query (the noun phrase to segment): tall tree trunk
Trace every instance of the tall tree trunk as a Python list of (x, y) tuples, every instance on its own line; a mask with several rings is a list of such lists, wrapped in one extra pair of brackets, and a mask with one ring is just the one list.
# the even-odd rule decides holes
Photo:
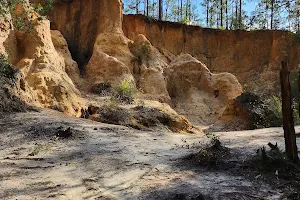
[(166, 22), (168, 19), (168, 15), (167, 17), (168, 13), (169, 5), (170, 1), (168, 0), (166, 2), (165, 16), (164, 20), (165, 19)]
[(149, 16), (149, 0), (146, 0), (146, 15)]
[(183, 17), (183, 0), (181, 0), (180, 5), (180, 21), (182, 21)]
[(219, 10), (219, 5), (217, 2), (216, 7), (217, 5), (217, 9), (216, 12), (217, 10), (216, 15), (217, 21), (216, 19), (217, 24), (216, 28), (219, 28), (219, 23), (220, 17), (218, 12)]
[(225, 7), (226, 5), (225, 9), (226, 15), (225, 13), (226, 17), (226, 30), (228, 30), (228, 0), (226, 0)]
[(207, 4), (206, 5), (206, 17), (207, 27), (209, 27), (209, 0), (206, 0)]
[(159, 12), (159, 16), (158, 14), (159, 17), (159, 20), (162, 20), (163, 12), (163, 4), (162, 6), (163, 1), (162, 3), (163, 0), (159, 0), (159, 5), (158, 3), (159, 10), (158, 8)]
[(223, 0), (220, 0), (220, 12), (221, 10), (220, 17), (220, 24), (222, 28), (223, 26)]
[(273, 20), (274, 16), (274, 0), (271, 0), (271, 31), (273, 28), (273, 24), (274, 18)]
[(231, 31), (233, 28), (233, 27), (234, 23), (233, 25), (234, 19), (234, 7), (232, 2), (231, 9), (231, 16), (230, 29)]
[(291, 90), (289, 79), (289, 70), (286, 61), (282, 61), (282, 68), (280, 72), (281, 89), (282, 105), (283, 126), (284, 132), (285, 143), (287, 158), (292, 161), (297, 163), (299, 159), (298, 156), (296, 141), (295, 131), (294, 127), (294, 123), (292, 107)]
[(300, 118), (300, 68), (298, 71), (298, 96), (297, 94), (298, 98), (298, 115)]
[(240, 0), (239, 3), (239, 29), (243, 28), (242, 27), (242, 0)]
[(213, 13), (214, 15), (212, 5), (210, 8), (210, 28), (214, 27), (213, 26)]
[(192, 4), (191, 6), (191, 0), (189, 0), (189, 22), (191, 22), (192, 14), (192, 6), (191, 8)]
[(268, 1), (266, 0), (265, 3), (266, 4), (265, 11), (266, 11), (265, 18), (265, 29), (268, 29), (268, 12), (269, 8)]
[(136, 14), (139, 14), (139, 7), (138, 9), (139, 5), (139, 0), (136, 0)]
[(189, 0), (187, 0), (186, 3), (185, 16), (185, 20), (189, 19), (188, 18), (188, 9), (189, 5), (187, 4), (189, 4)]
[(299, 34), (300, 28), (300, 12), (298, 7), (297, 12), (297, 18), (296, 16), (297, 22), (297, 31)]
[(236, 14), (235, 23), (236, 28), (235, 26), (236, 30), (238, 26), (238, 0), (236, 0), (236, 9), (235, 12), (236, 10), (235, 16)]
[[(177, 19), (178, 23), (180, 20), (181, 11), (180, 4), (180, 0), (178, 0), (178, 11), (177, 15), (178, 14)], [(182, 1), (183, 0), (181, 0), (181, 1)]]

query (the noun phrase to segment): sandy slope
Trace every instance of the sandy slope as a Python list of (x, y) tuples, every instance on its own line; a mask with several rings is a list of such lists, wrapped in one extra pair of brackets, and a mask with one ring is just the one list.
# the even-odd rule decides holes
[[(207, 141), (203, 135), (185, 135), (168, 132), (144, 132), (120, 126), (108, 125), (87, 120), (68, 117), (52, 111), (43, 111), (39, 113), (23, 113), (0, 116), (0, 169), (0, 199), (130, 199), (202, 199), (201, 194), (206, 195), (214, 199), (258, 199), (262, 197), (269, 199), (279, 199), (280, 193), (266, 184), (248, 180), (242, 177), (233, 175), (225, 170), (219, 171), (206, 170), (186, 165), (182, 161), (184, 156), (196, 151), (195, 149), (186, 147)], [(283, 143), (282, 128), (272, 128), (252, 131), (217, 133), (226, 145), (242, 156), (252, 153), (259, 147), (266, 145), (269, 141), (280, 142), (281, 148)], [(66, 128), (71, 127), (74, 132), (72, 138), (55, 140), (53, 136), (60, 126)], [(28, 155), (35, 152), (35, 156)]]

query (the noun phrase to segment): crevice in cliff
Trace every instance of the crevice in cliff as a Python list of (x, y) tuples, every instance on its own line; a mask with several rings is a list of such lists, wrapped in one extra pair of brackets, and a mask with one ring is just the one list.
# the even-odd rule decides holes
[(54, 6), (56, 8), (50, 13), (51, 27), (52, 30), (59, 30), (64, 36), (67, 41), (69, 49), (71, 53), (73, 59), (78, 63), (79, 69), (83, 76), (85, 70), (84, 70), (92, 55), (93, 51), (94, 44), (97, 36), (99, 32), (99, 12), (102, 12), (100, 8), (101, 6), (101, 1), (97, 0), (84, 1), (82, 0), (73, 1), (56, 2)]

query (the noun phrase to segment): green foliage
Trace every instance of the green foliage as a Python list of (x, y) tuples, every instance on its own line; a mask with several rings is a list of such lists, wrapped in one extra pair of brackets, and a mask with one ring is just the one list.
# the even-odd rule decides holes
[(186, 17), (185, 16), (182, 20), (183, 23), (188, 24), (190, 21), (191, 20)]
[[(259, 105), (253, 104), (255, 108), (253, 108), (257, 111), (259, 110), (258, 107), (270, 110), (272, 114), (271, 114), (267, 117), (267, 121), (271, 119), (272, 123), (266, 123), (271, 125), (272, 126), (281, 126), (282, 124), (282, 101), (280, 95), (280, 94), (270, 96), (261, 89), (262, 82), (258, 81), (257, 81), (253, 83), (252, 84), (252, 90), (254, 94), (258, 96), (257, 98), (261, 100), (261, 105), (265, 105), (260, 107)], [(300, 124), (299, 109), (299, 96), (298, 75), (298, 71), (291, 71), (290, 74), (290, 80), (292, 99), (292, 106), (294, 119), (294, 123), (298, 125)], [(294, 37), (294, 34), (291, 33), (290, 37)], [(264, 113), (266, 112), (260, 112), (260, 114)], [(249, 88), (245, 90), (249, 90), (251, 88)], [(258, 121), (262, 122), (262, 119)], [(270, 119), (270, 116), (274, 116), (272, 117)], [(260, 127), (264, 127), (266, 126), (262, 126)]]
[[(259, 29), (282, 29), (294, 32), (300, 32), (300, 11), (299, 0), (222, 0), (224, 1), (216, 0), (200, 0), (196, 1), (188, 0), (163, 0), (163, 20), (191, 24), (195, 24), (199, 25), (199, 23), (204, 22), (205, 26), (211, 28), (216, 28), (225, 27), (225, 29), (235, 30), (240, 29), (250, 29), (254, 30)], [(158, 1), (128, 0), (123, 0), (124, 6), (124, 13), (129, 14), (143, 14), (152, 18), (158, 19)], [(251, 1), (255, 1), (256, 6), (250, 14), (249, 9), (245, 9)]]
[(257, 95), (253, 93), (247, 92), (245, 92), (234, 100), (234, 103), (237, 103), (248, 113), (249, 117), (250, 129), (266, 128), (268, 127), (281, 126), (282, 124), (281, 116), (278, 116), (274, 111), (270, 109), (270, 106)]
[[(29, 16), (33, 16), (34, 12), (38, 13), (42, 16), (46, 16), (50, 11), (52, 8), (53, 0), (45, 0), (41, 5), (40, 3), (36, 4), (32, 3), (28, 4), (25, 0), (3, 0), (1, 1), (0, 10), (0, 16), (4, 18), (7, 23), (8, 21), (8, 14), (11, 14), (13, 24), (16, 29), (25, 33), (27, 33), (31, 32), (33, 28), (32, 26), (32, 22), (33, 18)], [(17, 4), (22, 4), (20, 5), (24, 6), (24, 10), (21, 14), (17, 15), (15, 15), (15, 9)]]
[(35, 11), (41, 15), (41, 16), (45, 16), (49, 14), (48, 13), (53, 9), (53, 0), (44, 0), (43, 4), (39, 3), (35, 5), (33, 5)]
[(266, 100), (266, 102), (270, 110), (272, 110), (277, 117), (282, 119), (282, 101), (280, 97), (273, 95), (271, 98)]
[(116, 88), (112, 87), (111, 86), (109, 83), (101, 83), (93, 86), (91, 90), (93, 93), (102, 96), (109, 96), (106, 101), (108, 105), (113, 106), (113, 107), (119, 104), (131, 104), (133, 101), (133, 96), (135, 91), (133, 85), (129, 82), (126, 80), (125, 80), (117, 87)]
[(220, 26), (219, 29), (222, 30), (226, 30), (226, 27), (222, 26)]
[(126, 80), (122, 82), (120, 86), (116, 88), (116, 90), (119, 96), (125, 96), (132, 97), (133, 93), (134, 93), (134, 89), (131, 83)]
[(0, 76), (4, 77), (10, 80), (13, 80), (15, 77), (15, 73), (16, 75), (17, 70), (12, 67), (9, 63), (8, 59), (5, 55), (1, 54), (0, 55)]
[[(182, 0), (182, 5), (178, 4), (176, 0), (164, 0), (163, 3), (163, 14), (162, 19), (168, 21), (173, 21), (183, 23), (195, 24), (199, 23), (200, 20), (199, 15), (197, 8), (197, 7), (191, 0), (183, 1)], [(148, 1), (147, 5), (147, 1), (137, 0), (123, 0), (124, 6), (123, 12), (126, 14), (143, 14), (151, 18), (158, 19), (158, 2), (154, 1)]]
[(110, 96), (106, 98), (105, 102), (105, 106), (112, 108), (115, 108), (119, 106), (121, 102), (120, 101), (119, 99), (114, 96)]

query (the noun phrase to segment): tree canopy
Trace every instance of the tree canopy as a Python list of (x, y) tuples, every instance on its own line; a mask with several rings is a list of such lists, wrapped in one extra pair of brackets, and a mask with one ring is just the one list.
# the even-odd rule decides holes
[[(200, 0), (196, 1), (190, 0), (123, 0), (124, 6), (124, 13), (138, 14), (142, 14), (152, 18), (176, 22), (199, 25), (211, 28), (228, 29), (232, 30), (241, 29), (253, 30), (256, 29), (270, 29), (274, 30), (281, 29), (296, 32), (300, 32), (300, 0)], [(256, 5), (255, 10), (250, 13), (246, 11), (246, 3), (250, 2), (255, 3)]]

